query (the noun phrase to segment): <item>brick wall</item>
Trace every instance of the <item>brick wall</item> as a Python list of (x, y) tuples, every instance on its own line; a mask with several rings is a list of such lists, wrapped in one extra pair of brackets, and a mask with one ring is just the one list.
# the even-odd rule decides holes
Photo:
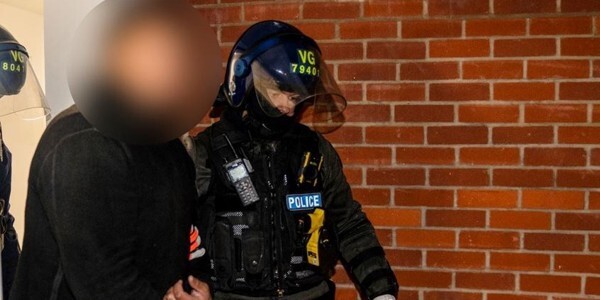
[[(600, 146), (600, 52), (600, 0), (494, 0), (292, 1), (191, 0), (216, 28), (225, 58), (235, 40), (248, 25), (263, 19), (279, 19), (291, 22), (317, 40), (350, 102), (346, 114), (347, 124), (327, 138), (335, 143), (346, 166), (345, 171), (358, 199), (374, 223), (401, 285), (401, 299), (485, 299), (489, 300), (538, 299), (600, 299)], [(340, 299), (355, 299), (356, 295), (347, 276), (341, 270), (336, 276)]]

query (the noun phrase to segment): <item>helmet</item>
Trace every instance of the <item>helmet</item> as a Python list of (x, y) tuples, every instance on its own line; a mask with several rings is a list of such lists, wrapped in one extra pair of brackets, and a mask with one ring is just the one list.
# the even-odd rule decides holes
[(15, 113), (19, 114), (25, 118), (31, 118), (46, 117), (49, 113), (41, 89), (29, 62), (29, 57), (26, 48), (18, 43), (12, 35), (4, 28), (0, 25), (0, 117)]
[(302, 103), (311, 103), (313, 107), (311, 111), (315, 121), (323, 122), (332, 120), (343, 112), (346, 106), (346, 101), (321, 56), (321, 52), (316, 42), (293, 26), (280, 21), (271, 20), (257, 23), (246, 30), (234, 46), (229, 57), (224, 83), (222, 89), (229, 105), (233, 107), (240, 107), (247, 101), (247, 97), (256, 95), (259, 105), (267, 117), (277, 118), (286, 115), (290, 116), (294, 114), (294, 110)]

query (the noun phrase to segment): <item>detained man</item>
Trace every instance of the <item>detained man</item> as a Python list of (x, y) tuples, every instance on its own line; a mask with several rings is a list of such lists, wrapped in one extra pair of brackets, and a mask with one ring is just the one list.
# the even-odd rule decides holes
[[(178, 137), (194, 126), (209, 108), (218, 88), (217, 75), (220, 69), (219, 50), (213, 33), (186, 1), (181, 0), (109, 0), (97, 7), (86, 19), (75, 42), (77, 48), (71, 57), (70, 88), (76, 104), (54, 118), (41, 139), (32, 162), (26, 208), (23, 250), (10, 299), (161, 299), (172, 286), (178, 287), (189, 277), (189, 234), (191, 226), (191, 209), (197, 196), (194, 184), (194, 165)], [(194, 280), (185, 295), (202, 293), (203, 286)]]

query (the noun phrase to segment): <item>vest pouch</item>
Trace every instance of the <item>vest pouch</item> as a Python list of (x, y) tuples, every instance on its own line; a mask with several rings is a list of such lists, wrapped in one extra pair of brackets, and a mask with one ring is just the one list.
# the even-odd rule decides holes
[(327, 278), (333, 277), (333, 272), (338, 261), (338, 253), (335, 238), (333, 234), (325, 226), (321, 228), (321, 232), (319, 241), (320, 263), (319, 268), (322, 274)]
[(265, 266), (264, 251), (264, 245), (265, 243), (263, 235), (260, 231), (254, 230), (248, 230), (243, 233), (242, 238), (242, 246), (243, 252), (242, 256), (243, 264), (245, 270), (247, 274), (252, 275), (258, 275), (262, 274)]
[(230, 282), (231, 278), (234, 273), (234, 258), (235, 256), (234, 241), (232, 229), (227, 219), (219, 219), (218, 217), (214, 229), (214, 241), (213, 254), (212, 256), (214, 260), (215, 266), (214, 266), (217, 279), (222, 286), (230, 287), (232, 282)]

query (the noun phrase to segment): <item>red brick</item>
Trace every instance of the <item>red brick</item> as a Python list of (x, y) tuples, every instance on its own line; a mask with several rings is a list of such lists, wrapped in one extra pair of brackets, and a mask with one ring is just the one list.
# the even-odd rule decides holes
[(356, 63), (352, 64), (345, 64), (339, 65), (338, 70), (338, 77), (340, 80), (355, 81), (382, 80), (395, 80), (396, 76), (396, 65), (392, 63)]
[(440, 37), (459, 37), (462, 33), (462, 25), (460, 20), (449, 20), (432, 19), (428, 20), (408, 20), (402, 21), (402, 38), (417, 38)]
[(428, 251), (426, 261), (428, 267), (437, 268), (466, 269), (484, 269), (486, 257), (484, 252), (442, 251)]
[(375, 38), (381, 38), (396, 37), (398, 36), (397, 27), (398, 27), (397, 22), (370, 22), (363, 21), (359, 22), (348, 22), (340, 23), (339, 27), (341, 39), (352, 39)]
[(459, 108), (459, 122), (476, 123), (503, 123), (518, 122), (519, 118), (519, 107), (515, 105), (507, 106), (509, 105), (461, 105)]
[(513, 290), (515, 286), (515, 278), (513, 274), (503, 273), (456, 273), (456, 286), (460, 288), (475, 289), (498, 290)]
[(424, 296), (424, 300), (482, 300), (482, 294), (476, 293), (471, 293), (452, 291), (425, 291)]
[(309, 22), (311, 23), (303, 22), (294, 22), (293, 25), (297, 27), (305, 34), (309, 36), (314, 39), (320, 40), (333, 39), (335, 36), (335, 24), (331, 22)]
[[(597, 77), (596, 78), (600, 77), (600, 60), (595, 60), (593, 63), (593, 77)], [(599, 24), (600, 26), (600, 22), (599, 20)], [(597, 19), (600, 20), (600, 18)]]
[(528, 71), (527, 78), (537, 79), (556, 78), (589, 78), (589, 61), (581, 60), (533, 60), (528, 62), (527, 69)]
[(335, 274), (334, 275), (332, 279), (337, 283), (347, 284), (351, 284), (352, 282), (345, 269), (338, 264), (334, 269)]
[(586, 151), (582, 148), (558, 148), (555, 147), (551, 148), (525, 148), (524, 155), (524, 165), (541, 166), (584, 166), (586, 163)]
[(370, 0), (364, 2), (364, 17), (384, 17), (407, 16), (417, 16), (422, 15), (423, 11), (423, 2), (420, 0), (398, 0), (394, 1), (382, 0)]
[(358, 144), (363, 142), (363, 138), (362, 129), (359, 127), (343, 126), (335, 131), (325, 135), (328, 140), (333, 143), (350, 144)]
[(391, 164), (391, 148), (387, 147), (337, 147), (336, 149), (341, 158), (344, 165), (387, 165)]
[(516, 79), (523, 78), (523, 61), (514, 61), (510, 60), (506, 61), (502, 60), (497, 60), (493, 61), (463, 61), (463, 79)]
[(454, 149), (450, 148), (424, 148), (406, 147), (396, 148), (396, 163), (404, 165), (407, 164), (418, 164), (441, 165), (450, 165), (454, 163), (455, 157), (454, 153)]
[(319, 46), (322, 52), (324, 59), (329, 60), (339, 60), (358, 59), (362, 59), (363, 55), (363, 48), (362, 43), (320, 43)]
[(432, 83), (430, 86), (430, 101), (462, 101), (485, 100), (490, 100), (490, 88), (488, 83)]
[(473, 208), (512, 208), (516, 207), (517, 201), (517, 191), (507, 190), (458, 190), (457, 195), (457, 201), (458, 207)]
[(496, 40), (494, 43), (494, 56), (499, 57), (528, 56), (550, 56), (556, 54), (556, 40), (548, 38), (532, 38), (530, 39), (508, 39)]
[(514, 83), (501, 82), (494, 84), (494, 100), (520, 100), (524, 101), (543, 100), (551, 100), (555, 99), (555, 88), (554, 83), (548, 82), (522, 82)]
[(545, 35), (590, 34), (592, 33), (592, 17), (577, 17), (563, 17), (541, 18), (532, 18), (530, 26), (530, 33), (533, 35)]
[(549, 126), (548, 127), (536, 126), (531, 126), (529, 127), (497, 127), (493, 129), (492, 139), (494, 144), (535, 144), (552, 143), (554, 139), (554, 135), (553, 128)]
[(532, 169), (495, 169), (493, 172), (493, 185), (498, 186), (525, 187), (545, 187), (552, 186), (554, 181), (552, 170)]
[(407, 270), (403, 271), (396, 271), (396, 276), (399, 282), (402, 282), (403, 287), (408, 287), (449, 288), (451, 284), (452, 280), (452, 274), (448, 272), (424, 271), (412, 271)]
[(430, 172), (430, 184), (434, 186), (484, 186), (489, 184), (489, 175), (487, 169), (432, 169)]
[(563, 230), (575, 230), (596, 231), (600, 231), (600, 213), (557, 213), (555, 219), (555, 228)]
[[(404, 290), (400, 290), (398, 296), (398, 300), (419, 300), (419, 292), (416, 290), (410, 290), (402, 289)], [(348, 299), (346, 298), (342, 299), (344, 300)]]
[(344, 174), (349, 184), (362, 184), (362, 179), (363, 177), (362, 172), (363, 174), (362, 169), (358, 168), (346, 167), (348, 168), (344, 168)]
[[(232, 26), (225, 25), (221, 26), (221, 43), (235, 42), (243, 33), (248, 27), (249, 26), (238, 26), (236, 25)], [(230, 52), (230, 49), (226, 49), (223, 51), (227, 53), (227, 59)]]
[(349, 19), (358, 18), (360, 11), (360, 7), (359, 3), (345, 2), (305, 2), (303, 9), (303, 15), (304, 19)]
[(438, 207), (453, 207), (454, 199), (453, 191), (449, 190), (418, 189), (397, 189), (395, 192), (395, 205), (400, 206), (415, 206)]
[(558, 139), (559, 143), (570, 144), (600, 144), (600, 127), (588, 127), (576, 126), (574, 127), (559, 127), (558, 132)]
[(585, 292), (589, 295), (600, 295), (600, 278), (596, 277), (588, 277), (586, 281)]
[(422, 127), (366, 127), (366, 142), (372, 144), (422, 144), (424, 139), (424, 133)]
[(530, 123), (562, 123), (587, 122), (587, 105), (544, 105), (529, 105), (525, 106), (525, 122)]
[(430, 16), (439, 15), (467, 15), (488, 14), (490, 9), (489, 3), (479, 0), (462, 0), (458, 1), (454, 0), (429, 0), (428, 7), (428, 11)]
[(386, 257), (391, 265), (395, 266), (408, 267), (418, 267), (422, 265), (422, 252), (418, 250), (406, 250), (390, 249), (386, 249)]
[(576, 293), (580, 292), (581, 286), (581, 278), (579, 277), (569, 276), (541, 275), (521, 274), (520, 279), (520, 286), (521, 290), (526, 291), (552, 292), (563, 293)]
[(358, 294), (356, 289), (354, 288), (339, 287), (337, 288), (336, 289), (335, 300), (344, 300), (348, 299), (350, 300), (354, 300), (358, 298)]
[(393, 169), (390, 168), (386, 169), (367, 169), (367, 185), (423, 185), (425, 181), (425, 173), (423, 169), (405, 169), (395, 168)]
[(347, 122), (385, 122), (389, 121), (391, 117), (390, 115), (391, 113), (389, 105), (349, 105), (344, 112), (345, 120)]
[(566, 56), (596, 56), (600, 55), (600, 38), (562, 38), (561, 41), (561, 55)]
[(342, 93), (346, 98), (349, 101), (362, 101), (363, 99), (363, 91), (362, 84), (344, 83), (338, 84), (338, 85)]
[(590, 192), (589, 197), (589, 208), (595, 210), (600, 210), (600, 193), (596, 192)]
[(555, 0), (494, 0), (494, 14), (520, 14), (543, 13), (549, 13), (556, 12), (557, 9)]
[(383, 247), (384, 246), (392, 246), (392, 245), (394, 241), (393, 234), (391, 229), (388, 229), (376, 228), (375, 231), (377, 238)]
[(551, 229), (551, 217), (550, 213), (544, 212), (518, 211), (490, 211), (490, 226), (493, 228), (516, 229), (530, 229), (534, 230)]
[(581, 148), (525, 148), (525, 160), (524, 158), (525, 165), (538, 166), (584, 166), (586, 163), (587, 157), (585, 149)]
[(564, 187), (594, 188), (600, 187), (600, 171), (594, 170), (557, 170), (557, 186)]
[(560, 100), (600, 100), (600, 82), (561, 82), (560, 85), (560, 90), (559, 94)]
[(237, 5), (235, 6), (217, 7), (199, 8), (197, 9), (200, 14), (205, 17), (210, 24), (236, 23), (240, 23), (242, 13), (241, 6)]
[(396, 244), (401, 247), (422, 248), (454, 248), (456, 243), (455, 235), (454, 231), (448, 230), (396, 230)]
[(514, 36), (525, 35), (526, 31), (526, 19), (491, 19), (488, 18), (484, 19), (474, 19), (466, 20), (466, 36), (482, 36), (486, 37), (491, 36)]
[(524, 248), (528, 250), (541, 250), (564, 251), (582, 251), (584, 247), (584, 236), (582, 235), (552, 233), (525, 233), (524, 242)]
[(389, 205), (390, 203), (391, 192), (390, 189), (361, 188), (353, 188), (352, 191), (354, 199), (358, 201), (363, 205)]
[(384, 42), (367, 42), (367, 58), (376, 59), (424, 59), (426, 52), (426, 46), (424, 42), (393, 42), (388, 41)]
[(569, 191), (547, 190), (522, 190), (522, 204), (523, 208), (542, 209), (582, 209), (584, 205), (584, 192), (580, 191)]
[(558, 255), (558, 253), (555, 257), (554, 266), (554, 270), (560, 272), (592, 273), (600, 273), (600, 256), (594, 255)]
[(490, 41), (486, 39), (474, 39), (472, 40), (433, 40), (429, 42), (430, 52), (430, 57), (482, 57), (490, 55)]
[(466, 227), (468, 228), (473, 227), (485, 227), (486, 219), (486, 212), (482, 210), (434, 210), (428, 209), (426, 212), (426, 227)]
[(254, 21), (276, 19), (280, 19), (289, 20), (298, 19), (300, 15), (300, 5), (297, 3), (281, 3), (273, 2), (268, 5), (260, 4), (254, 5), (250, 5), (246, 4), (244, 8), (245, 20), (248, 21)]
[(595, 148), (597, 149), (591, 149), (591, 165), (596, 166), (600, 165), (600, 149)]
[(600, 235), (590, 235), (589, 238), (589, 250), (593, 251), (598, 252), (600, 251)]
[(425, 85), (420, 83), (404, 83), (400, 84), (369, 84), (367, 87), (367, 101), (387, 101), (391, 102), (396, 101), (421, 101), (425, 100)]
[(452, 122), (454, 119), (454, 108), (450, 105), (397, 105), (395, 108), (395, 118), (396, 122)]
[(490, 267), (493, 269), (504, 270), (527, 271), (548, 271), (550, 267), (550, 256), (546, 254), (518, 253), (514, 253), (492, 252), (490, 255)]
[(387, 208), (363, 207), (363, 210), (367, 215), (369, 219), (373, 224), (375, 226), (398, 227), (415, 227), (421, 225), (421, 214), (420, 210), (414, 209)]
[(410, 63), (403, 63), (400, 67), (400, 76), (401, 80), (423, 80), (446, 79), (454, 79), (459, 77), (458, 64), (457, 62), (412, 62)]
[(460, 248), (496, 249), (519, 249), (519, 234), (515, 232), (480, 231), (463, 231), (460, 233), (459, 240)]
[[(543, 296), (525, 295), (521, 294), (493, 294), (489, 293), (488, 295), (487, 293), (487, 300), (546, 300), (547, 298), (545, 295)], [(571, 299), (569, 300), (573, 300), (575, 299)], [(565, 300), (567, 299), (562, 299)]]
[(561, 12), (595, 12), (600, 11), (600, 3), (595, 0), (579, 0), (575, 1), (561, 1)]
[(600, 105), (595, 105), (593, 106), (592, 117), (592, 121), (595, 122), (599, 122), (600, 120)]
[(460, 161), (462, 164), (477, 165), (514, 165), (519, 164), (520, 160), (519, 148), (502, 148), (480, 147), (474, 147), (472, 148), (462, 148), (460, 151)]
[(487, 127), (481, 126), (450, 126), (440, 127), (432, 126), (427, 129), (428, 142), (431, 144), (486, 144), (488, 141), (488, 131)]

